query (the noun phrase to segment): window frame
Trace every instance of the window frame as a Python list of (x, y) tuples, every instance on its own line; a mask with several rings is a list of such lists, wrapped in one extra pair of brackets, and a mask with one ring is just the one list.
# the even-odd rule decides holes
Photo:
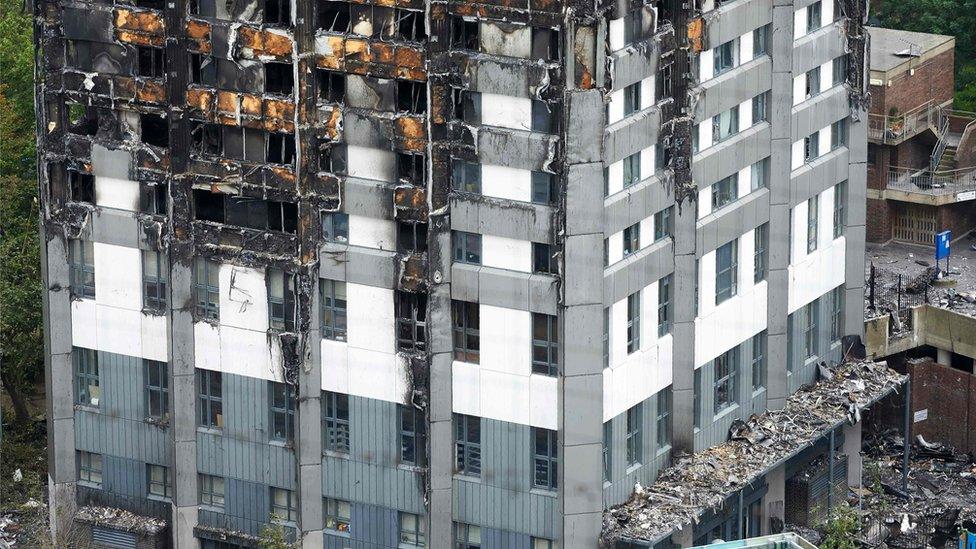
[[(424, 547), (426, 544), (426, 522), (422, 516), (403, 511), (399, 511), (398, 516), (398, 544), (418, 547)], [(405, 529), (405, 517), (410, 517), (413, 522), (413, 528)]]
[(843, 316), (845, 305), (844, 286), (839, 286), (830, 291), (831, 309), (830, 340), (832, 344), (839, 342), (843, 337)]
[(348, 336), (348, 296), (345, 282), (329, 279), (319, 279), (321, 318), (321, 330), (322, 338), (336, 341), (345, 342)]
[(548, 274), (555, 274), (558, 270), (558, 263), (553, 252), (553, 246), (547, 243), (532, 242), (533, 268), (533, 273)]
[(740, 358), (739, 347), (734, 347), (715, 358), (713, 362), (714, 371), (713, 394), (713, 413), (717, 415), (728, 409), (738, 405), (739, 399), (739, 378)]
[(822, 18), (822, 6), (820, 0), (807, 6), (807, 34), (814, 32), (823, 27)]
[(626, 415), (625, 445), (626, 449), (626, 461), (629, 468), (641, 464), (643, 459), (643, 403), (639, 403), (627, 410)]
[(208, 429), (215, 430), (223, 430), (223, 423), (222, 372), (212, 370), (198, 369), (197, 379), (199, 403), (201, 407), (198, 426)]
[(754, 393), (766, 387), (767, 367), (768, 343), (768, 335), (766, 329), (753, 336), (751, 345), (752, 349), (751, 365), (752, 373), (752, 389)]
[(395, 310), (396, 340), (397, 350), (407, 352), (424, 352), (427, 348), (426, 328), (427, 294), (395, 290)]
[[(398, 416), (399, 424), (399, 459), (401, 464), (417, 467), (426, 467), (426, 421), (422, 411), (411, 405), (404, 405), (400, 404)], [(412, 452), (413, 458), (406, 457)]]
[(657, 332), (659, 338), (671, 333), (673, 325), (673, 272), (658, 280), (658, 328)]
[(349, 218), (348, 214), (341, 212), (323, 212), (322, 217), (322, 223), (323, 237), (326, 242), (348, 244), (349, 238)]
[[(166, 421), (169, 416), (169, 392), (168, 363), (143, 358), (145, 416), (148, 418)], [(152, 380), (154, 371), (158, 384), (153, 384)], [(158, 410), (154, 404), (154, 400), (157, 404)]]
[[(147, 485), (146, 483), (147, 496), (151, 499), (171, 499), (172, 495), (172, 481), (169, 466), (147, 463), (146, 466), (146, 475)], [(162, 482), (154, 478), (154, 472), (160, 472), (162, 475)], [(162, 492), (157, 491), (161, 488)]]
[(638, 81), (623, 88), (623, 104), (624, 110), (623, 115), (625, 118), (641, 111), (642, 110), (641, 101), (641, 81)]
[(654, 228), (654, 242), (660, 241), (673, 235), (674, 213), (674, 206), (670, 206), (655, 213), (653, 218)]
[(834, 186), (833, 233), (834, 240), (844, 235), (846, 222), (847, 182), (846, 180)]
[(673, 399), (672, 386), (667, 386), (658, 393), (656, 401), (656, 440), (658, 453), (671, 447), (672, 443), (672, 430), (671, 417), (673, 409)]
[(769, 233), (769, 225), (768, 222), (757, 227), (754, 232), (754, 284), (766, 280), (768, 273), (768, 263)]
[[(296, 504), (296, 499), (294, 491), (289, 489), (271, 486), (269, 488), (269, 506), (271, 515), (276, 518), (278, 522), (292, 523), (296, 522), (298, 518), (298, 510)], [(285, 496), (284, 505), (280, 504), (276, 496), (280, 494)], [(284, 513), (280, 513), (283, 509)]]
[(738, 65), (738, 37), (714, 47), (713, 53), (713, 71), (712, 78), (717, 77), (737, 67)]
[[(736, 238), (716, 249), (715, 259), (716, 263), (716, 283), (715, 306), (719, 305), (737, 295), (738, 285), (738, 239)], [(721, 262), (722, 257), (728, 255), (728, 264), (723, 266)], [(728, 279), (723, 282), (723, 278)]]
[(454, 413), (455, 470), (457, 474), (467, 476), (480, 477), (482, 464), (481, 425), (481, 418), (476, 416)]
[[(294, 276), (276, 268), (268, 268), (266, 277), (269, 329), (287, 332), (293, 332), (295, 328), (295, 285)], [(276, 287), (280, 280), (282, 295), (275, 295)], [(280, 310), (281, 314), (276, 313)]]
[(803, 343), (804, 361), (808, 360), (819, 355), (818, 327), (819, 311), (819, 298), (803, 307), (804, 321), (804, 338)]
[(144, 310), (156, 312), (165, 311), (168, 306), (168, 295), (167, 291), (168, 281), (168, 262), (165, 255), (155, 250), (142, 250), (142, 278), (143, 306)]
[(482, 265), (482, 234), (463, 231), (452, 231), (452, 254), (453, 262), (474, 265)]
[[(202, 473), (198, 473), (198, 505), (219, 509), (224, 509), (226, 501), (226, 483), (224, 477)], [(219, 480), (219, 490), (217, 484)]]
[(72, 297), (94, 299), (96, 295), (96, 289), (94, 255), (94, 244), (91, 240), (79, 239), (69, 239), (70, 286)]
[(455, 549), (481, 549), (482, 539), (481, 531), (479, 526), (465, 523), (455, 522)]
[(641, 249), (640, 238), (640, 221), (623, 229), (622, 234), (622, 257), (626, 258), (637, 252)]
[[(739, 133), (740, 129), (739, 110), (739, 106), (737, 105), (712, 117), (712, 145), (720, 143), (732, 138)], [(722, 127), (727, 125), (727, 129)], [(727, 116), (727, 120), (723, 119)]]
[(641, 161), (640, 152), (637, 152), (626, 157), (622, 160), (623, 164), (623, 188), (625, 189), (638, 184), (641, 180)]
[(724, 178), (723, 178), (711, 185), (711, 199), (712, 213), (722, 209), (738, 200), (738, 171)]
[(640, 350), (641, 338), (640, 314), (641, 300), (640, 291), (628, 295), (627, 300), (627, 353), (631, 354)]
[(532, 483), (533, 489), (554, 490), (558, 489), (558, 431), (535, 427), (531, 427), (533, 468)]
[(351, 430), (349, 400), (348, 394), (329, 391), (324, 391), (322, 397), (324, 404), (322, 408), (323, 420), (323, 447), (326, 452), (345, 454), (351, 454)]
[(351, 535), (351, 502), (334, 498), (324, 498), (323, 504), (324, 522), (324, 528), (329, 531), (341, 533), (347, 535)]
[(807, 202), (807, 246), (806, 244), (807, 255), (817, 250), (819, 245), (819, 195), (813, 195)]
[[(289, 444), (294, 440), (295, 424), (295, 404), (296, 398), (294, 387), (286, 383), (269, 381), (269, 408), (270, 422), (269, 437), (271, 441)], [(280, 421), (284, 433), (278, 431), (277, 425)]]
[(475, 364), (480, 363), (480, 308), (478, 303), (459, 300), (452, 300), (452, 323), (454, 360)]
[(194, 262), (193, 282), (194, 296), (194, 313), (200, 319), (215, 321), (219, 321), (220, 315), (220, 294), (219, 275), (220, 265), (212, 260), (198, 256)]
[[(98, 408), (100, 404), (100, 381), (98, 352), (92, 349), (77, 347), (73, 347), (72, 352), (75, 388), (75, 404), (88, 407)], [(93, 388), (97, 389), (97, 395), (91, 395)]]
[[(559, 352), (558, 317), (541, 313), (532, 313), (532, 332), (531, 336), (532, 346), (532, 373), (556, 377), (559, 373)], [(538, 350), (546, 356), (543, 360), (537, 354)], [(543, 339), (538, 337), (542, 331)]]
[(104, 479), (104, 459), (102, 454), (98, 453), (81, 450), (76, 450), (77, 474), (78, 482), (85, 485), (96, 487), (101, 487)]

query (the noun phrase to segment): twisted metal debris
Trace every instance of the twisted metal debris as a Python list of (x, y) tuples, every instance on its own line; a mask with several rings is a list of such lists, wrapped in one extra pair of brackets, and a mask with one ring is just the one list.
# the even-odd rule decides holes
[(92, 506), (86, 506), (78, 509), (74, 519), (79, 521), (96, 525), (105, 525), (109, 527), (150, 536), (162, 531), (167, 525), (166, 521), (160, 519), (138, 515), (120, 508)]
[(908, 378), (890, 369), (884, 362), (850, 362), (831, 369), (821, 368), (829, 377), (790, 396), (783, 409), (752, 416), (732, 427), (729, 441), (693, 455), (678, 458), (676, 464), (662, 472), (656, 482), (646, 488), (637, 483), (634, 493), (628, 501), (605, 512), (602, 541), (606, 547), (623, 538), (655, 542), (673, 532), (697, 522), (706, 511), (720, 507), (730, 495), (756, 480), (770, 469), (794, 455), (845, 421), (859, 422), (861, 410), (897, 389)]

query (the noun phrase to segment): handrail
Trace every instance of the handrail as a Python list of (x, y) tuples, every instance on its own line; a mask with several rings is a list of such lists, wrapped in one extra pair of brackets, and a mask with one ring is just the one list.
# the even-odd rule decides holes
[(940, 120), (938, 116), (939, 111), (952, 103), (936, 104), (934, 100), (930, 100), (900, 115), (892, 116), (873, 114), (869, 115), (869, 125), (868, 130), (870, 138), (877, 139), (885, 143), (896, 143), (915, 135), (933, 126), (937, 126)]
[(905, 192), (935, 196), (951, 195), (962, 192), (976, 190), (976, 168), (965, 168), (940, 172), (924, 169), (901, 167), (891, 167), (888, 172), (887, 185), (888, 189)]
[(936, 132), (938, 140), (934, 149), (930, 157), (930, 171), (935, 172), (940, 163), (948, 145), (949, 116), (940, 113), (941, 122)]

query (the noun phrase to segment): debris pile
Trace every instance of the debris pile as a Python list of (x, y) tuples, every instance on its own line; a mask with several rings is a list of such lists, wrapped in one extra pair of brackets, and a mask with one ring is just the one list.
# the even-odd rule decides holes
[(752, 416), (746, 421), (733, 424), (729, 441), (693, 455), (678, 458), (675, 465), (663, 471), (655, 483), (648, 487), (637, 486), (629, 501), (604, 512), (603, 542), (608, 543), (624, 538), (655, 542), (672, 532), (694, 523), (708, 510), (720, 507), (731, 494), (757, 479), (775, 465), (791, 457), (845, 421), (859, 422), (861, 410), (894, 391), (907, 378), (888, 368), (885, 363), (849, 362), (832, 368), (822, 368), (829, 376), (814, 385), (806, 387), (789, 397), (783, 409)]
[(139, 515), (119, 508), (92, 506), (79, 507), (75, 517), (78, 521), (95, 525), (102, 525), (119, 530), (123, 530), (148, 536), (155, 535), (167, 527), (167, 523), (163, 520)]

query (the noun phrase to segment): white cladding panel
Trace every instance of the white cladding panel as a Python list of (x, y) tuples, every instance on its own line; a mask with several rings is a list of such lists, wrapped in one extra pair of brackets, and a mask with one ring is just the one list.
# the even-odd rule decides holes
[(95, 176), (95, 202), (100, 207), (111, 208), (138, 212), (140, 203), (140, 186), (138, 181), (120, 179), (103, 176)]
[(349, 245), (392, 251), (396, 249), (395, 238), (396, 229), (393, 220), (382, 219), (353, 215), (349, 215)]
[(482, 186), (482, 195), (526, 202), (531, 202), (531, 190), (532, 170), (513, 168), (503, 166), (483, 164), (481, 168)]
[(524, 272), (532, 272), (532, 242), (485, 234), (482, 237), (482, 264), (485, 266)]
[(396, 157), (394, 152), (374, 148), (351, 145), (346, 146), (348, 176), (383, 181), (394, 181), (396, 172), (395, 167)]
[(531, 130), (531, 99), (524, 97), (514, 97), (505, 95), (482, 93), (481, 98), (482, 111), (481, 120), (483, 125), (503, 127), (522, 130)]
[(141, 253), (140, 249), (93, 242), (96, 295), (95, 299), (98, 304), (134, 311), (142, 311), (142, 289), (141, 284), (142, 278)]

